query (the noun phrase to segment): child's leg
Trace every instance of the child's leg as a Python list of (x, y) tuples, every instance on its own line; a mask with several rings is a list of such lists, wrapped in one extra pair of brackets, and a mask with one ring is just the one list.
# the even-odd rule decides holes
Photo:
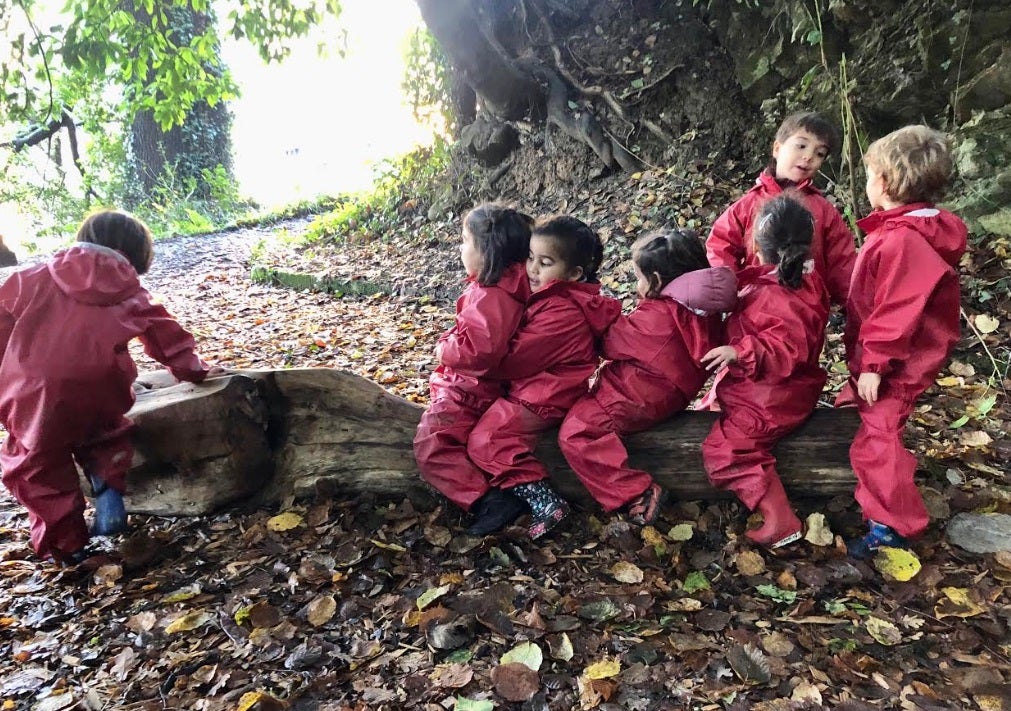
[(91, 532), (96, 535), (113, 535), (126, 530), (128, 519), (122, 496), (126, 487), (126, 476), (131, 466), (133, 455), (133, 448), (130, 436), (134, 428), (133, 422), (122, 416), (119, 421), (108, 426), (102, 433), (76, 448), (74, 454), (92, 484), (96, 516)]
[(622, 441), (617, 424), (593, 396), (580, 399), (567, 414), (559, 432), (559, 444), (562, 452), (570, 466), (596, 501), (607, 511), (613, 511), (636, 499), (653, 484), (653, 479), (647, 472), (629, 467), (627, 451)]
[(858, 403), (861, 423), (850, 449), (851, 464), (857, 479), (855, 498), (862, 508), (864, 517), (885, 525), (904, 537), (920, 536), (929, 523), (929, 516), (922, 498), (915, 484), (916, 457), (904, 448), (902, 440), (905, 423), (913, 408), (913, 401), (887, 393), (873, 405), (868, 405), (861, 399)]
[(68, 560), (88, 543), (89, 535), (84, 517), (85, 503), (80, 487), (77, 469), (70, 450), (28, 451), (13, 436), (9, 436), (0, 451), (0, 464), (3, 470), (2, 479), (5, 486), (28, 511), (31, 525), (31, 546), (42, 559), (51, 556), (59, 560)]
[(451, 501), (465, 510), (470, 510), (471, 506), (489, 490), (488, 476), (471, 461), (467, 453), (468, 440), (473, 429), (483, 413), (483, 409), (468, 406), (445, 397), (434, 400), (422, 416), (414, 441), (414, 453), (422, 478)]

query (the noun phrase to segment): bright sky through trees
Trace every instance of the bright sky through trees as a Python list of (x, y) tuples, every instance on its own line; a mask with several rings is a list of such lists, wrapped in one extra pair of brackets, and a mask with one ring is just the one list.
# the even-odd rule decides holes
[(300, 199), (364, 188), (370, 183), (372, 162), (409, 151), (413, 146), (431, 141), (431, 130), (418, 126), (402, 97), (400, 86), (404, 73), (403, 49), (408, 34), (422, 23), (414, 0), (343, 0), (344, 12), (340, 22), (348, 31), (347, 56), (320, 58), (315, 50), (319, 41), (334, 46), (335, 28), (320, 27), (313, 37), (300, 42), (290, 58), (280, 65), (265, 65), (248, 44), (229, 41), (224, 48), (224, 56), (244, 94), (231, 104), (234, 115), (233, 141), (236, 171), (241, 191), (268, 208)]

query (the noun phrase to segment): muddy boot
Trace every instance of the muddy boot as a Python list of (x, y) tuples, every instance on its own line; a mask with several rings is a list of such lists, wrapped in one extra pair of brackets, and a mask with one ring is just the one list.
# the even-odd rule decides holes
[(106, 483), (102, 478), (89, 472), (88, 477), (93, 489), (96, 514), (91, 534), (102, 536), (114, 535), (123, 532), (127, 527), (127, 515), (121, 494)]
[(570, 510), (568, 505), (550, 486), (545, 480), (524, 484), (515, 487), (511, 490), (529, 505), (532, 513), (532, 520), (527, 533), (531, 539), (537, 539), (553, 528), (567, 516)]
[(473, 536), (484, 536), (500, 530), (514, 521), (527, 509), (526, 503), (512, 491), (491, 488), (473, 504), (470, 510), (474, 517), (473, 523), (466, 529), (466, 533)]
[(771, 549), (775, 549), (800, 540), (802, 533), (802, 523), (793, 511), (790, 502), (779, 478), (775, 477), (757, 507), (763, 518), (763, 525), (757, 529), (746, 532), (746, 536), (755, 543)]

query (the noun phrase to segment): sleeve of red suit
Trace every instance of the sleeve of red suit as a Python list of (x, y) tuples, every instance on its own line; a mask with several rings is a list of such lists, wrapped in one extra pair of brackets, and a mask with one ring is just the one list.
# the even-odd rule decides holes
[(862, 348), (861, 371), (886, 375), (893, 370), (896, 364), (911, 357), (911, 341), (922, 321), (922, 315), (931, 296), (945, 272), (939, 265), (939, 260), (933, 249), (921, 238), (906, 239), (899, 231), (880, 243), (874, 262), (870, 267), (874, 269), (873, 285), (857, 286), (857, 288), (874, 288), (873, 310), (862, 321), (857, 338)]
[(827, 209), (828, 217), (825, 225), (824, 242), (826, 270), (825, 281), (832, 303), (845, 305), (849, 290), (851, 278), (856, 259), (856, 253), (854, 237), (841, 215), (835, 208)]
[(3, 358), (15, 324), (14, 312), (16, 303), (20, 295), (22, 282), (20, 274), (16, 273), (8, 277), (0, 287), (0, 361)]
[(804, 333), (804, 326), (799, 320), (792, 317), (792, 312), (779, 299), (772, 288), (764, 288), (755, 293), (754, 298), (740, 318), (747, 318), (747, 335), (730, 339), (729, 343), (737, 352), (737, 360), (728, 366), (751, 380), (772, 375), (788, 376), (797, 362), (805, 358), (805, 353), (798, 349), (798, 335)]
[(479, 377), (487, 374), (498, 367), (508, 351), (510, 342), (522, 312), (522, 305), (503, 289), (495, 288), (477, 289), (463, 310), (456, 316), (456, 326), (441, 339), (441, 363), (457, 371)]
[(628, 315), (619, 316), (606, 332), (601, 344), (602, 358), (614, 361), (633, 361), (648, 362), (659, 348), (669, 341), (669, 334), (661, 334), (661, 339), (657, 338), (656, 328), (649, 327), (654, 320), (649, 313), (653, 304), (645, 302)]
[(712, 267), (723, 266), (728, 267), (735, 271), (739, 270), (746, 255), (745, 242), (746, 223), (738, 202), (732, 205), (720, 215), (714, 224), (706, 243), (707, 258)]
[(584, 316), (579, 307), (565, 299), (553, 299), (549, 302), (541, 302), (542, 307), (528, 314), (528, 319), (516, 332), (496, 375), (503, 380), (514, 380), (529, 377), (544, 371), (561, 362), (574, 350), (578, 349), (588, 334)]
[(138, 308), (134, 316), (140, 320), (143, 330), (139, 337), (147, 354), (167, 367), (176, 379), (196, 383), (203, 382), (210, 369), (195, 353), (195, 338), (180, 325), (162, 305), (153, 303), (146, 291), (137, 295)]

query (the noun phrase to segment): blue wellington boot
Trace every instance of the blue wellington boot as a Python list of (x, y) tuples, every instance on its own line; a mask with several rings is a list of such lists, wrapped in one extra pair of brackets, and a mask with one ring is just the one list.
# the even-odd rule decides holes
[(119, 492), (108, 486), (106, 482), (97, 475), (88, 473), (88, 477), (93, 487), (96, 513), (92, 531), (93, 535), (107, 536), (117, 534), (127, 530), (127, 515), (122, 496)]

